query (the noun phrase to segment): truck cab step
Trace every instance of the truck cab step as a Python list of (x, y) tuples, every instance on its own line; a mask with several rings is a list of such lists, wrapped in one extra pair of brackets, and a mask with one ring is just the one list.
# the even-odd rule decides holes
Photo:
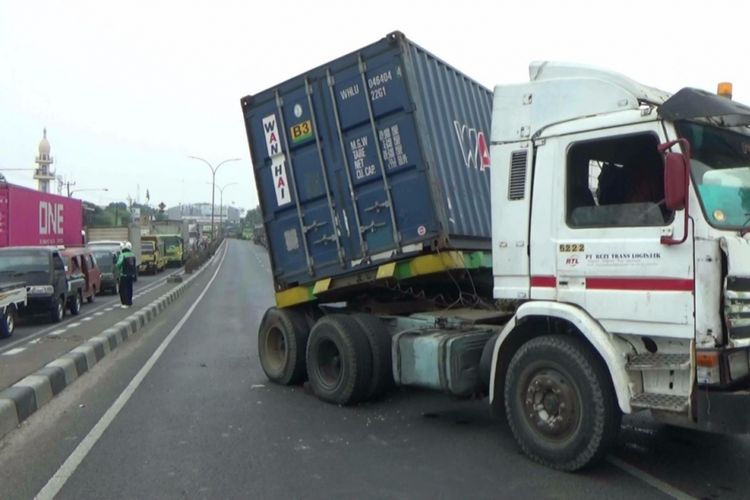
[(682, 413), (686, 411), (688, 407), (688, 396), (673, 395), (669, 394), (649, 393), (641, 393), (632, 397), (630, 402), (633, 409), (644, 409), (659, 410)]
[(639, 370), (643, 371), (650, 370), (687, 370), (690, 366), (690, 357), (689, 353), (681, 354), (640, 353), (628, 355), (627, 369), (632, 370)]

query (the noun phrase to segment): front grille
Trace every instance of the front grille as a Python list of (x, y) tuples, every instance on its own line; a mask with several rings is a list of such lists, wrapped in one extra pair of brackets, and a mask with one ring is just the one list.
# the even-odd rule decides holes
[(750, 338), (750, 291), (727, 290), (725, 294), (725, 316), (730, 337), (737, 339), (743, 339)]

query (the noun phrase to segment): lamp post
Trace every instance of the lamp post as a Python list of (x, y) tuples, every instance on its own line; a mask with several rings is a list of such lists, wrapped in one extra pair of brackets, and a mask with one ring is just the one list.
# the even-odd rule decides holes
[(212, 174), (212, 179), (211, 220), (211, 233), (212, 241), (215, 237), (214, 230), (214, 214), (215, 192), (215, 179), (216, 173), (221, 166), (225, 163), (235, 161), (239, 161), (239, 158), (226, 159), (221, 162), (214, 167), (206, 160), (202, 158), (194, 156), (189, 156), (189, 158), (198, 160), (203, 162), (208, 165), (211, 170)]
[(223, 193), (224, 189), (230, 186), (239, 184), (236, 182), (232, 182), (219, 187), (218, 188), (220, 191), (220, 226), (219, 231), (223, 236)]

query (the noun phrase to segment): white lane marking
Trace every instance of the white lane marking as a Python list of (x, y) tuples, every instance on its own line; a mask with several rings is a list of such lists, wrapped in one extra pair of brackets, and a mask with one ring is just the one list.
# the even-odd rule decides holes
[(2, 354), (5, 356), (10, 356), (18, 354), (26, 350), (26, 348), (25, 347), (21, 347), (19, 348), (15, 348), (7, 351)]
[(218, 275), (227, 252), (225, 251), (213, 275), (202, 292), (180, 321), (172, 330), (111, 406), (50, 479), (34, 499), (42, 500), (53, 499), (62, 488), (70, 477), (74, 474), (77, 468), (135, 392), (177, 334), (192, 314), (203, 298)]
[(606, 461), (638, 479), (642, 481), (671, 497), (680, 500), (697, 500), (697, 498), (686, 493), (655, 477), (645, 472), (640, 469), (612, 456), (607, 456)]
[(75, 328), (81, 325), (81, 324), (80, 320), (79, 322), (70, 323), (66, 328), (67, 329)]
[(41, 340), (41, 338), (37, 338), (29, 342), (30, 345), (36, 344), (40, 342)]
[(53, 337), (59, 336), (60, 335), (66, 331), (63, 329), (57, 329), (59, 330), (55, 330), (49, 333), (48, 336)]
[(104, 312), (103, 311), (99, 311), (94, 313), (94, 316), (100, 316), (104, 314)]
[(90, 321), (94, 319), (94, 318), (90, 316), (88, 317), (82, 318), (81, 322), (86, 322)]
[(107, 311), (108, 312), (113, 310), (114, 308), (114, 306), (111, 306), (107, 308), (103, 311)]

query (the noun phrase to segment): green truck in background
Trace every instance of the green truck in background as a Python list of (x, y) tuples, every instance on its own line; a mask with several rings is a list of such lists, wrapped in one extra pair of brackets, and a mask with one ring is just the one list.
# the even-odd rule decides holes
[(170, 235), (164, 234), (159, 237), (164, 241), (166, 261), (168, 266), (174, 266), (178, 267), (183, 265), (185, 259), (184, 242), (182, 237), (174, 234)]

